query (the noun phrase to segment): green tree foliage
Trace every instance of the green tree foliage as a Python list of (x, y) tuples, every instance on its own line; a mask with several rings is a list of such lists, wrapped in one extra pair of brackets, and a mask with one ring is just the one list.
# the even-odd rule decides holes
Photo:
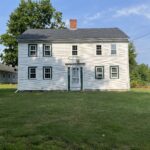
[(132, 73), (133, 72), (135, 67), (137, 66), (136, 57), (137, 56), (135, 47), (133, 43), (131, 41), (129, 44), (129, 61), (130, 67), (129, 65), (130, 69), (130, 73)]
[(129, 63), (130, 73), (131, 87), (134, 87), (146, 85), (149, 83), (150, 83), (150, 67), (148, 65), (142, 64), (137, 64), (136, 60), (136, 56), (137, 56), (135, 47), (133, 43), (129, 43)]
[(0, 36), (0, 44), (2, 44), (6, 47), (3, 52), (5, 54), (1, 54), (2, 61), (8, 65), (11, 65), (16, 66), (18, 61), (17, 54), (18, 49), (17, 44), (17, 37), (25, 31), (26, 29), (31, 28), (37, 28), (35, 29), (44, 28), (50, 28), (55, 29), (64, 28), (65, 26), (64, 22), (62, 22), (62, 13), (55, 10), (52, 5), (50, 1), (51, 0), (46, 0), (34, 1), (30, 0), (26, 1), (27, 0), (21, 0), (21, 1), (17, 9), (15, 9), (15, 11), (11, 13), (10, 18), (7, 24), (8, 28), (7, 32), (4, 34)]

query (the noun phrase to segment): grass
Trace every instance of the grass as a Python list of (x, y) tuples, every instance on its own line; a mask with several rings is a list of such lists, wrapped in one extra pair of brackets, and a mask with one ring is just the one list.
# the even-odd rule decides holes
[(150, 150), (150, 93), (146, 92), (135, 92), (135, 90), (130, 92), (58, 92), (40, 92), (14, 93), (15, 89), (1, 89), (0, 92), (0, 150), (27, 150), (25, 149), (34, 150), (47, 150), (51, 149), (57, 150), (61, 149), (70, 150), (83, 150), (97, 149), (104, 150)]
[(0, 89), (16, 89), (17, 85), (16, 87), (16, 84), (0, 84)]

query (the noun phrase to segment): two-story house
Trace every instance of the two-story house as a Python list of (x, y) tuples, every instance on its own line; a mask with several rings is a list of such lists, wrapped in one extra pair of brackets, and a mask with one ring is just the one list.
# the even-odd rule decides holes
[(19, 56), (18, 73), (18, 90), (127, 90), (130, 88), (129, 71), (128, 41), (128, 36), (118, 28), (111, 28), (81, 29), (77, 29), (77, 20), (70, 20), (70, 29), (29, 29), (22, 34), (18, 39), (19, 47), (19, 51), (18, 58)]

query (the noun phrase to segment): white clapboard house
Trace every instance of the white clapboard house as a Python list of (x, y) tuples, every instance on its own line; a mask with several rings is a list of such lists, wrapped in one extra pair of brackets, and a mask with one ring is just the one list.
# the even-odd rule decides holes
[(92, 29), (88, 28), (82, 29), (77, 29), (77, 20), (70, 20), (70, 29), (29, 29), (22, 34), (18, 39), (19, 48), (19, 52), (18, 56), (19, 58), (18, 71), (18, 90), (66, 90), (70, 91), (77, 90), (129, 90), (130, 86), (129, 71), (128, 36), (124, 32), (117, 28), (96, 28)]

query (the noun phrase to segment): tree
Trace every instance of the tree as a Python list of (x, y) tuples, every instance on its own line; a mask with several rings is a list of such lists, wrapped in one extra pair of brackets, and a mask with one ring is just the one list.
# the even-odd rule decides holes
[(136, 56), (137, 56), (135, 47), (133, 43), (129, 43), (129, 63), (130, 73), (131, 87), (135, 87), (139, 86), (143, 85), (141, 86), (148, 84), (146, 83), (150, 83), (150, 69), (148, 65), (142, 64), (137, 64), (136, 60)]
[(48, 28), (55, 29), (64, 28), (66, 23), (62, 22), (62, 13), (55, 10), (50, 1), (51, 0), (41, 0), (37, 2), (31, 0), (25, 1), (27, 0), (21, 0), (20, 4), (19, 4), (18, 8), (16, 8), (14, 12), (11, 13), (10, 18), (7, 24), (8, 29), (6, 33), (0, 36), (0, 44), (2, 44), (6, 47), (1, 55), (1, 57), (2, 61), (8, 65), (11, 65), (16, 66), (18, 62), (17, 53), (18, 53), (17, 38), (22, 33), (29, 28), (35, 29), (44, 28)]
[(149, 66), (144, 64), (140, 64), (139, 66), (138, 64), (138, 73), (140, 77), (141, 81), (146, 82), (150, 82), (150, 70)]
[(129, 44), (129, 61), (130, 75), (134, 70), (137, 65), (136, 58), (136, 56), (137, 56), (135, 47), (133, 43), (131, 41)]

